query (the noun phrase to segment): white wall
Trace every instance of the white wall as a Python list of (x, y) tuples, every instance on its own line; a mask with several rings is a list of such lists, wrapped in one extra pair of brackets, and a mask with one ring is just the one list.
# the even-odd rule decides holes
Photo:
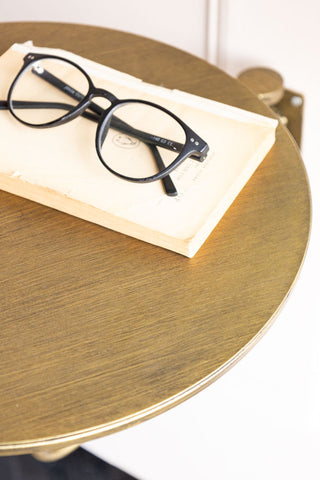
[(320, 63), (318, 49), (320, 42), (320, 3), (316, 0), (165, 0), (159, 2), (144, 0), (91, 0), (89, 6), (79, 7), (79, 1), (53, 2), (12, 0), (1, 5), (0, 21), (43, 20), (90, 23), (133, 32), (166, 42), (217, 63), (232, 75), (252, 65), (265, 65), (278, 70), (283, 76), (288, 87), (306, 94), (303, 143), (303, 153), (312, 187), (314, 210), (313, 233), (307, 258), (296, 287), (271, 330), (243, 360), (213, 385), (192, 399), (164, 414), (129, 430), (86, 444), (86, 448), (142, 479), (150, 480), (209, 479), (230, 480), (299, 479), (318, 480), (320, 476), (318, 457), (320, 442), (320, 346), (319, 308), (317, 304), (320, 239), (319, 220), (320, 171), (318, 158), (320, 149), (319, 121), (320, 103)]
[[(318, 169), (313, 175), (313, 167), (317, 168), (317, 155), (320, 150), (319, 122), (320, 100), (319, 82), (320, 78), (320, 62), (319, 55), (320, 35), (319, 31), (320, 3), (316, 0), (265, 0), (257, 2), (253, 0), (222, 0), (220, 40), (219, 49), (219, 63), (222, 69), (235, 76), (243, 69), (262, 64), (279, 71), (283, 76), (287, 87), (303, 93), (306, 99), (304, 122), (303, 143), (302, 147), (305, 161), (310, 172), (310, 180), (313, 181), (320, 174)], [(316, 188), (313, 194), (317, 194)]]
[[(205, 57), (207, 50), (207, 22), (209, 7), (209, 0), (185, 0), (181, 1), (167, 0), (90, 0), (90, 2), (82, 2), (78, 0), (58, 0), (51, 2), (44, 0), (11, 0), (6, 2), (2, 1), (0, 13), (0, 21), (58, 21), (89, 24), (122, 30), (143, 35), (170, 44), (199, 56)], [(211, 0), (210, 15), (214, 14), (218, 0)], [(210, 45), (212, 49), (212, 38)]]

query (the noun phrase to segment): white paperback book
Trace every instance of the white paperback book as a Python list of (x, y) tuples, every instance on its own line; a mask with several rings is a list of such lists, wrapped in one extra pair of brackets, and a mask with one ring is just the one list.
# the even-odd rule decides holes
[[(99, 160), (95, 148), (96, 125), (81, 116), (64, 125), (53, 128), (37, 129), (21, 124), (6, 110), (0, 110), (0, 188), (4, 190), (87, 220), (136, 238), (174, 251), (188, 257), (193, 257), (260, 164), (274, 143), (277, 120), (269, 118), (187, 93), (149, 84), (127, 74), (96, 63), (66, 51), (33, 46), (31, 42), (15, 44), (0, 57), (0, 99), (5, 100), (12, 82), (23, 63), (24, 56), (30, 52), (57, 55), (76, 62), (90, 75), (95, 85), (111, 92), (120, 99), (131, 98), (147, 100), (160, 105), (178, 116), (209, 144), (209, 154), (203, 163), (188, 159), (170, 174), (179, 193), (176, 197), (166, 196), (161, 181), (144, 184), (128, 182), (110, 173)], [(113, 141), (114, 155), (122, 155), (126, 145), (120, 142)]]

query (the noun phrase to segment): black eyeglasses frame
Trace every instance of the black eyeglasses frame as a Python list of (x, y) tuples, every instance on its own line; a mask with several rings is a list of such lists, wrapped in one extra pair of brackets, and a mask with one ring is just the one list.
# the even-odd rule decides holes
[[(145, 183), (163, 179), (167, 176), (189, 157), (201, 162), (206, 158), (209, 148), (207, 144), (189, 127), (180, 118), (170, 111), (160, 105), (145, 100), (137, 99), (119, 99), (110, 92), (104, 89), (96, 87), (88, 74), (81, 66), (74, 62), (61, 56), (33, 53), (29, 53), (24, 58), (22, 67), (14, 79), (8, 92), (7, 101), (7, 106), (11, 114), (22, 124), (35, 128), (48, 128), (62, 125), (76, 118), (81, 115), (85, 115), (86, 110), (91, 110), (100, 116), (97, 127), (95, 140), (95, 144), (98, 157), (104, 166), (113, 174), (125, 180), (137, 183)], [(120, 107), (126, 104), (132, 104), (134, 103), (144, 104), (160, 110), (170, 116), (181, 126), (185, 133), (186, 139), (176, 159), (168, 166), (158, 173), (149, 177), (137, 178), (126, 176), (112, 169), (104, 160), (101, 153), (101, 147), (106, 136), (114, 112)], [(88, 91), (85, 96), (78, 92), (70, 86), (61, 82), (60, 86), (56, 85), (68, 95), (80, 101), (76, 106), (57, 119), (43, 124), (32, 124), (25, 121), (16, 114), (12, 94), (17, 83), (26, 70), (34, 63), (44, 59), (53, 59), (62, 61), (70, 64), (81, 72), (86, 78), (88, 82)], [(167, 139), (147, 134), (149, 138), (142, 140), (154, 149), (158, 147), (168, 148), (172, 150), (178, 150), (172, 147), (173, 142)], [(110, 106), (104, 109), (91, 101), (97, 97), (105, 98), (110, 102)], [(54, 77), (59, 82), (60, 80)]]

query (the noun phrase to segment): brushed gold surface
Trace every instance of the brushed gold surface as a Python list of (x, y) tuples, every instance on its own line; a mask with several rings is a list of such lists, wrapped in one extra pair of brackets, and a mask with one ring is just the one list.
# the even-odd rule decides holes
[(278, 72), (269, 68), (261, 67), (254, 67), (246, 70), (240, 73), (238, 77), (239, 81), (257, 95), (259, 99), (269, 106), (277, 104), (282, 98), (284, 94), (283, 78)]
[[(305, 253), (310, 228), (310, 201), (308, 184), (300, 155), (286, 130), (279, 125), (276, 144), (193, 260), (0, 191), (0, 230), (1, 253), (0, 262), (1, 301), (0, 318), (1, 352), (0, 389), (0, 450), (3, 455), (66, 447), (127, 427), (172, 407), (213, 382), (248, 351), (269, 326), (295, 280)], [(36, 45), (63, 48), (139, 77), (146, 81), (183, 90), (271, 116), (269, 109), (237, 81), (204, 61), (174, 48), (137, 36), (95, 27), (47, 23), (0, 23), (0, 54), (13, 43), (32, 39)]]

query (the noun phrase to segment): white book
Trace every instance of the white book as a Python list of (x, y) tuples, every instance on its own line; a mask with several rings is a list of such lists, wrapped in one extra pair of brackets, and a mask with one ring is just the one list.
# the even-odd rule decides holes
[[(148, 84), (136, 78), (62, 50), (35, 47), (29, 41), (25, 44), (15, 44), (0, 57), (0, 99), (5, 101), (11, 83), (22, 65), (23, 58), (28, 52), (51, 54), (61, 56), (77, 63), (90, 75), (95, 85), (111, 92), (120, 99), (131, 98), (147, 100), (160, 105), (174, 113), (210, 145), (208, 156), (202, 163), (188, 159), (174, 171), (171, 175), (179, 193), (175, 198), (165, 195), (161, 181), (144, 184), (131, 183), (112, 175), (99, 161), (95, 148), (96, 125), (83, 117), (79, 117), (65, 125), (43, 129), (31, 128), (20, 123), (6, 110), (0, 110), (0, 188), (4, 190), (142, 240), (174, 251), (189, 257), (193, 257), (262, 161), (274, 143), (277, 120), (266, 117), (183, 92)], [(122, 147), (115, 145), (119, 156)]]

